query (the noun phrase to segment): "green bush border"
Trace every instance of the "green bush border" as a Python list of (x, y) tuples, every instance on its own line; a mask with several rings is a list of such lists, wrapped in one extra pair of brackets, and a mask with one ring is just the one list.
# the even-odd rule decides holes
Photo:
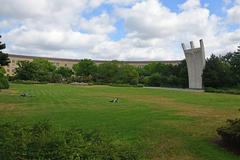
[(205, 92), (217, 93), (230, 94), (240, 95), (240, 89), (236, 88), (237, 89), (218, 89), (210, 87), (206, 87), (208, 88), (205, 88)]
[(14, 80), (16, 81), (11, 81), (12, 83), (21, 84), (48, 84), (48, 82), (44, 82), (34, 81), (26, 80), (28, 81), (22, 80)]

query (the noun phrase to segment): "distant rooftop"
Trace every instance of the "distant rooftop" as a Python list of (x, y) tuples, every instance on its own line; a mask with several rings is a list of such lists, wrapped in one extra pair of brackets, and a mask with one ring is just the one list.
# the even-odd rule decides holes
[[(36, 56), (22, 55), (13, 54), (9, 54), (9, 57), (24, 58), (28, 58), (33, 59), (38, 58), (42, 58), (50, 60), (61, 61), (70, 61), (74, 62), (82, 60), (83, 59), (79, 59), (63, 58), (57, 58), (40, 56)], [(178, 63), (182, 61), (183, 60), (167, 60), (151, 61), (152, 60), (148, 61), (127, 61), (117, 60), (119, 61), (129, 63), (149, 63), (156, 62), (171, 63)], [(92, 60), (95, 62), (107, 62), (112, 60)]]

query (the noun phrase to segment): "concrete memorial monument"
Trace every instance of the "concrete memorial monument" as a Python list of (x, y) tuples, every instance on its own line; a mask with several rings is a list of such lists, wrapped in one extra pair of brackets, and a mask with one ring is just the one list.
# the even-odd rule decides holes
[(195, 49), (193, 41), (190, 42), (191, 49), (186, 49), (186, 47), (184, 43), (182, 43), (182, 46), (186, 59), (188, 71), (189, 87), (189, 88), (196, 89), (202, 89), (203, 87), (202, 78), (203, 70), (205, 66), (205, 52), (203, 40), (201, 38), (200, 43), (200, 48), (196, 48)]

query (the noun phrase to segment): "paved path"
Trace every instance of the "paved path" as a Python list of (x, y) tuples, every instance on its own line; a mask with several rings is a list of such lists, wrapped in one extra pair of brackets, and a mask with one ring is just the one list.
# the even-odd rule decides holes
[(145, 87), (143, 88), (156, 89), (161, 89), (168, 90), (181, 91), (194, 92), (204, 92), (204, 90), (193, 89), (189, 89), (175, 88), (174, 88), (160, 87)]

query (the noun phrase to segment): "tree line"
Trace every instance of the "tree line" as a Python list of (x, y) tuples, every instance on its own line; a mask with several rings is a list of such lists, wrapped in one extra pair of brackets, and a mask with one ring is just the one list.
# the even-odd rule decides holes
[(240, 86), (240, 46), (239, 46), (237, 51), (228, 53), (227, 54), (223, 56), (219, 55), (220, 56), (211, 55), (211, 57), (206, 60), (206, 65), (202, 75), (203, 79), (203, 83), (205, 87), (220, 88), (239, 88)]
[(87, 83), (108, 84), (122, 84), (135, 85), (142, 84), (152, 86), (187, 87), (188, 85), (188, 79), (186, 63), (187, 62), (183, 61), (177, 65), (164, 64), (159, 62), (150, 63), (142, 68), (130, 65), (123, 62), (117, 61), (111, 61), (103, 63), (98, 65), (93, 61), (89, 59), (82, 59), (78, 64), (73, 65), (72, 69), (65, 67), (57, 67), (46, 59), (37, 58), (32, 61), (21, 61), (17, 63), (18, 67), (16, 69), (14, 79), (21, 80), (28, 80), (44, 82), (83, 82)]
[[(39, 59), (35, 59), (31, 62), (27, 61), (22, 61), (18, 62), (18, 67), (16, 70), (14, 79), (26, 80), (30, 80), (44, 82), (79, 82), (103, 84), (124, 84), (135, 85), (142, 84), (148, 86), (158, 86), (171, 87), (188, 88), (188, 78), (187, 65), (185, 60), (181, 61), (178, 65), (165, 64), (158, 62), (154, 62), (144, 66), (145, 67), (137, 67), (118, 61), (110, 61), (98, 65), (93, 61), (89, 59), (83, 59), (72, 67), (72, 69), (65, 67), (57, 67), (46, 59)], [(228, 53), (224, 56), (218, 55), (220, 56), (211, 55), (211, 57), (206, 60), (206, 65), (202, 74), (204, 87), (223, 88), (232, 88), (240, 85), (240, 51)]]

